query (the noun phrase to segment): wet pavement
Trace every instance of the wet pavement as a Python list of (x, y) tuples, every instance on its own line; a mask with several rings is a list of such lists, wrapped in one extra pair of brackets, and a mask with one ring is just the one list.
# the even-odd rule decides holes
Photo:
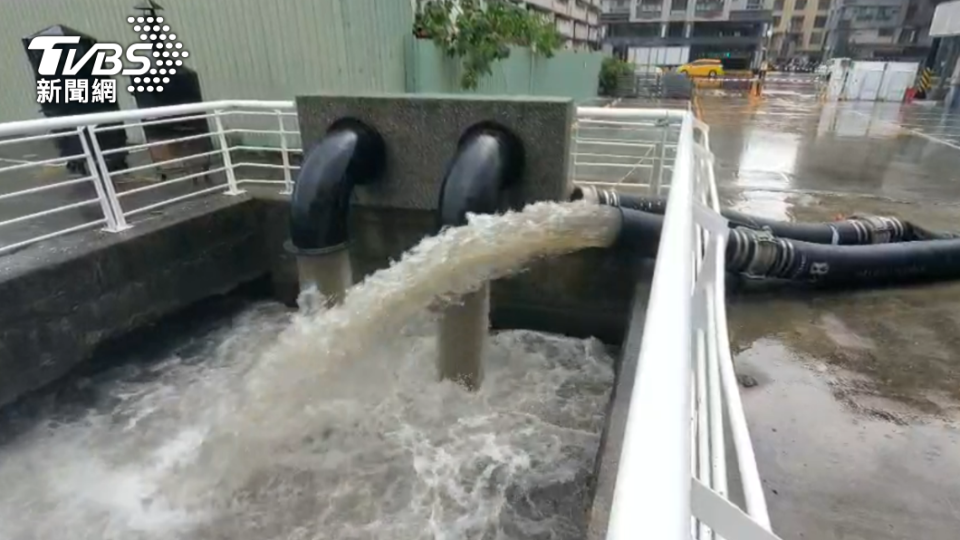
[[(733, 287), (729, 300), (730, 327), (737, 368), (751, 386), (741, 389), (775, 530), (785, 539), (901, 539), (948, 540), (960, 536), (960, 307), (960, 282), (856, 291), (758, 290), (753, 287)], [(900, 217), (934, 229), (960, 230), (960, 117), (932, 106), (859, 103), (825, 104), (812, 92), (793, 87), (775, 88), (764, 98), (701, 97), (695, 107), (711, 128), (711, 143), (717, 159), (718, 188), (726, 206), (765, 217), (798, 221), (823, 221), (858, 212)]]

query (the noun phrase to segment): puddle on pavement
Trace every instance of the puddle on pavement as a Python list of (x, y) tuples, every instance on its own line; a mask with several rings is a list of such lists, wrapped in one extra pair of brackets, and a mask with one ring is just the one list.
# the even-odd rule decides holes
[(949, 416), (960, 410), (957, 405), (960, 401), (960, 283), (880, 290), (833, 292), (792, 289), (730, 295), (730, 325), (734, 351), (745, 351), (760, 339), (771, 338), (833, 370), (847, 370), (859, 376), (846, 378), (850, 384), (839, 388), (835, 396), (857, 408), (884, 410), (899, 409), (899, 404), (880, 407), (865, 402), (879, 399), (907, 405), (917, 413)]
[(738, 370), (754, 376), (761, 384), (742, 393), (759, 467), (775, 531), (784, 539), (833, 539), (846, 538), (947, 540), (955, 538), (960, 495), (955, 479), (960, 472), (960, 432), (949, 423), (927, 417), (917, 423), (915, 410), (903, 404), (873, 395), (858, 394), (852, 403), (846, 396), (863, 377), (829, 366), (797, 351), (780, 339), (759, 338), (737, 356)]

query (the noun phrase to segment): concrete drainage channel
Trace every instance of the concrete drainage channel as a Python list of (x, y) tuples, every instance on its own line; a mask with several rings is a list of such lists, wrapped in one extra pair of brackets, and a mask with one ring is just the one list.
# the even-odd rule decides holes
[[(366, 365), (368, 349), (387, 333), (426, 313), (446, 308), (439, 337), (438, 373), (466, 386), (425, 386), (423, 393), (445, 395), (450, 409), (496, 391), (503, 378), (484, 378), (488, 327), (598, 338), (619, 350), (596, 424), (557, 424), (565, 430), (580, 425), (588, 452), (573, 461), (586, 468), (586, 489), (575, 488), (582, 477), (536, 481), (537, 467), (504, 477), (496, 458), (486, 486), (511, 501), (522, 494), (534, 510), (508, 503), (504, 514), (487, 515), (466, 532), (500, 529), (509, 536), (526, 537), (522, 527), (562, 518), (563, 526), (551, 533), (563, 538), (690, 537), (705, 538), (773, 538), (730, 359), (722, 280), (727, 223), (719, 213), (709, 148), (709, 130), (687, 111), (575, 108), (569, 100), (438, 97), (317, 97), (298, 98), (297, 111), (304, 149), (328, 149), (305, 157), (300, 173), (327, 179), (312, 186), (298, 182), (292, 209), (289, 194), (264, 194), (234, 174), (229, 148), (223, 148), (226, 196), (206, 187), (177, 198), (165, 213), (135, 223), (117, 198), (109, 171), (92, 174), (105, 216), (87, 229), (106, 224), (109, 231), (69, 232), (0, 258), (0, 323), (0, 400), (9, 410), (89, 360), (102, 346), (199, 302), (268, 276), (275, 297), (290, 305), (302, 291), (297, 268), (308, 295), (313, 284), (328, 292), (329, 309), (316, 306), (283, 331), (266, 364), (253, 363), (249, 373), (273, 377), (264, 391), (278, 402), (245, 402), (252, 418), (277, 418), (260, 426), (265, 434), (280, 435), (280, 424), (323, 406), (324, 398), (306, 390), (338, 380), (337, 370), (314, 373), (309, 362), (293, 364), (314, 346), (317, 358), (357, 350), (357, 363)], [(650, 172), (623, 180), (627, 189), (670, 192), (659, 249), (646, 255), (615, 248), (629, 211), (582, 204), (555, 205), (571, 197), (570, 153), (582, 168), (598, 153), (597, 166)], [(222, 136), (222, 120), (240, 101), (150, 111), (154, 119), (183, 113), (210, 114)], [(573, 121), (612, 132), (583, 141), (592, 149), (577, 153)], [(230, 530), (224, 517), (188, 525), (198, 539)], [(279, 507), (265, 507), (279, 529), (308, 527)], [(74, 118), (78, 131), (109, 121), (143, 122), (128, 111), (123, 118)], [(213, 475), (244, 458), (227, 452), (196, 478)], [(287, 189), (293, 183), (285, 141), (282, 177), (260, 181)], [(270, 497), (264, 479), (250, 478), (237, 492)], [(480, 219), (460, 231), (466, 212), (511, 213), (509, 217)], [(584, 403), (583, 383), (561, 389), (569, 403)], [(396, 467), (417, 472), (409, 481), (416, 487), (423, 474), (402, 452)], [(489, 501), (481, 497), (458, 511), (474, 519)], [(246, 449), (282, 453), (263, 436)], [(457, 253), (461, 260), (426, 259), (418, 264), (411, 256)], [(377, 136), (342, 134), (345, 121)], [(352, 328), (369, 328), (368, 339), (347, 340)], [(0, 499), (0, 516), (15, 515), (11, 499)], [(208, 433), (198, 447), (197, 461), (217, 437)], [(512, 276), (504, 261), (527, 264), (524, 272)], [(417, 281), (413, 267), (444, 279)], [(409, 299), (417, 295), (432, 302), (421, 309)], [(45, 127), (35, 123), (19, 126), (34, 134)], [(327, 427), (312, 425), (320, 439), (327, 440)], [(532, 414), (521, 406), (498, 415)], [(559, 514), (530, 519), (551, 506)], [(514, 452), (532, 452), (532, 446), (506, 446)], [(89, 523), (63, 523), (58, 526), (84, 529)], [(457, 252), (455, 239), (475, 248)], [(10, 136), (19, 127), (5, 125), (0, 132)], [(475, 473), (457, 469), (457, 482)], [(243, 386), (223, 396), (230, 404)], [(282, 115), (277, 104), (267, 104), (271, 114)], [(345, 292), (343, 284), (369, 280)], [(338, 334), (330, 328), (353, 319)], [(87, 507), (90, 517), (107, 510)], [(329, 473), (307, 468), (301, 475)], [(281, 470), (264, 467), (267, 478)], [(390, 440), (393, 431), (373, 435)], [(268, 366), (292, 368), (272, 373)]]

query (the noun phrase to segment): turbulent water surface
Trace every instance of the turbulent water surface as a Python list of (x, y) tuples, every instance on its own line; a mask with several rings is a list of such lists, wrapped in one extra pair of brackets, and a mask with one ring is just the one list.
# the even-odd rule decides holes
[(475, 394), (436, 379), (436, 324), (429, 305), (475, 288), (486, 279), (506, 274), (534, 256), (610, 244), (617, 225), (611, 210), (583, 205), (540, 204), (506, 217), (476, 217), (471, 225), (426, 240), (401, 261), (354, 288), (341, 305), (328, 310), (308, 307), (295, 315), (273, 303), (259, 303), (221, 318), (220, 324), (180, 336), (146, 361), (127, 362), (106, 372), (82, 378), (8, 408), (0, 421), (0, 539), (163, 539), (574, 538), (583, 537), (588, 487), (613, 374), (611, 359), (599, 343), (521, 331), (501, 332), (488, 339), (483, 386)]

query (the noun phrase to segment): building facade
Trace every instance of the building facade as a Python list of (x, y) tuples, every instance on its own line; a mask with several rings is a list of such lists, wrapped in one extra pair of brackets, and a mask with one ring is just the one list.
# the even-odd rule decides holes
[(559, 32), (566, 39), (566, 43), (569, 48), (599, 48), (600, 38), (600, 24), (601, 0), (525, 0), (521, 1), (530, 9), (537, 11), (554, 21)]
[(831, 0), (773, 0), (773, 13), (772, 32), (768, 55), (771, 60), (778, 61), (797, 59), (805, 59), (816, 62), (821, 59), (824, 45), (831, 5)]
[(604, 46), (619, 56), (634, 62), (650, 61), (659, 65), (672, 65), (702, 58), (720, 58), (728, 69), (746, 69), (757, 66), (762, 59), (769, 27), (773, 19), (772, 12), (763, 0), (604, 0), (604, 10), (601, 19), (605, 27)]
[(834, 0), (828, 17), (825, 48), (824, 53), (826, 57), (848, 57), (856, 59), (913, 60), (923, 61), (930, 52), (933, 41), (929, 34), (930, 27), (937, 2), (933, 0)]

